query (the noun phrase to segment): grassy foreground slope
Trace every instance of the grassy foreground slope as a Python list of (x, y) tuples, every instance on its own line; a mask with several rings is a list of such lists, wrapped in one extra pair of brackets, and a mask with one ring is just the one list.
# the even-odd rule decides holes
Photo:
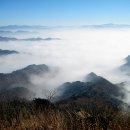
[(36, 99), (32, 101), (20, 100), (8, 101), (0, 102), (0, 130), (130, 130), (130, 112), (123, 111), (110, 105), (97, 100), (94, 100), (86, 101), (86, 107), (82, 107), (82, 106), (78, 107), (74, 103), (66, 105), (57, 104), (53, 104), (48, 101), (49, 100), (41, 99)]

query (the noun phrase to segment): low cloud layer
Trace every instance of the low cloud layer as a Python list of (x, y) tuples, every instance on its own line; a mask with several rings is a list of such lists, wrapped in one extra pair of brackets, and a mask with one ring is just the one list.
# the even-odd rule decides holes
[[(94, 72), (101, 76), (103, 76), (108, 79), (114, 83), (117, 83), (129, 80), (129, 77), (118, 71), (117, 69), (124, 61), (122, 60), (130, 54), (130, 39), (129, 35), (130, 33), (130, 29), (125, 28), (119, 29), (120, 28), (112, 29), (101, 29), (75, 28), (71, 29), (67, 28), (67, 29), (59, 28), (61, 29), (34, 30), (40, 33), (36, 34), (31, 34), (31, 37), (57, 37), (62, 40), (42, 41), (33, 41), (35, 42), (27, 41), (16, 41), (4, 42), (0, 43), (0, 49), (15, 50), (21, 53), (16, 55), (12, 55), (4, 57), (5, 58), (0, 57), (0, 73), (8, 73), (12, 71), (17, 69), (22, 68), (30, 64), (46, 64), (52, 67), (52, 68), (56, 68), (56, 72), (53, 70), (53, 74), (48, 75), (45, 77), (31, 77), (32, 82), (41, 86), (49, 82), (46, 87), (51, 86), (52, 89), (53, 87), (68, 81), (82, 80), (85, 75), (91, 72)], [(14, 37), (22, 39), (29, 38), (30, 35), (25, 34), (21, 35), (14, 35)], [(54, 75), (54, 72), (57, 73), (57, 75)]]

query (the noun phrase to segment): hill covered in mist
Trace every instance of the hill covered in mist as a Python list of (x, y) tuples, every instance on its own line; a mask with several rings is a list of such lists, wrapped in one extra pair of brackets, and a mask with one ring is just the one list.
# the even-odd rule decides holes
[[(49, 86), (45, 90), (48, 89), (47, 91), (43, 92), (42, 98), (43, 97), (48, 98), (44, 96), (46, 95), (43, 95), (48, 92), (48, 96), (55, 91), (55, 94), (52, 100), (52, 101), (57, 102), (62, 104), (66, 104), (74, 102), (80, 105), (85, 105), (82, 101), (82, 103), (79, 101), (97, 100), (110, 104), (114, 106), (118, 106), (119, 107), (123, 102), (124, 101), (120, 99), (123, 99), (125, 95), (122, 90), (123, 90), (122, 86), (116, 86), (118, 85), (112, 83), (106, 79), (100, 76), (98, 76), (94, 73), (93, 72), (88, 74), (84, 77), (83, 81), (76, 81), (63, 83), (63, 84), (59, 86), (58, 85), (54, 91), (52, 88), (51, 92)], [(33, 64), (26, 67), (22, 69), (17, 70), (7, 74), (0, 74), (0, 85), (1, 83), (0, 92), (0, 99), (2, 100), (19, 98), (32, 99), (38, 97), (37, 92), (38, 91), (44, 91), (44, 90), (45, 84), (43, 84), (43, 88), (39, 87), (36, 83), (35, 85), (31, 82), (31, 78), (32, 76), (36, 76), (41, 77), (41, 80), (45, 80), (47, 74), (51, 73), (51, 68), (48, 66), (44, 64), (38, 65)], [(46, 81), (49, 82), (49, 81), (50, 80)]]
[(3, 74), (5, 73), (0, 73), (0, 99), (2, 100), (7, 98), (8, 99), (14, 98), (12, 99), (19, 97), (19, 98), (23, 98), (30, 99), (35, 98), (35, 93), (33, 89), (34, 85), (31, 83), (30, 78), (33, 75), (42, 75), (42, 76), (47, 73), (49, 72), (49, 67), (43, 64), (39, 65), (38, 65), (32, 64), (34, 65), (30, 65), (22, 69), (17, 70), (12, 72), (13, 73)]

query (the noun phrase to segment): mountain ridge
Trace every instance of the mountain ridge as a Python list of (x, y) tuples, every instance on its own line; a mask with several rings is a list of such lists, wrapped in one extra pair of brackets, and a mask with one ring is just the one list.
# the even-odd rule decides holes
[(24, 39), (20, 39), (12, 37), (6, 37), (0, 36), (0, 41), (2, 42), (7, 41), (5, 42), (12, 41), (46, 41), (57, 40), (61, 40), (58, 38), (53, 38), (49, 37), (45, 38), (44, 39), (40, 37), (28, 38)]
[(102, 77), (101, 76), (97, 76), (96, 74), (92, 72), (93, 73), (88, 74), (88, 78), (89, 76), (94, 76), (93, 79), (94, 79), (92, 82), (92, 77), (91, 77), (91, 81), (87, 82), (89, 81), (84, 82), (80, 81), (76, 81), (71, 83), (67, 83), (63, 84), (59, 90), (61, 92), (61, 96), (57, 97), (61, 100), (58, 100), (57, 102), (65, 104), (72, 103), (74, 102), (78, 104), (78, 105), (82, 103), (78, 101), (81, 100), (88, 101), (90, 99), (103, 101), (107, 103), (109, 103), (113, 105), (119, 106), (122, 102), (116, 97), (122, 97), (122, 99), (124, 95), (121, 91), (119, 87)]
[[(30, 90), (32, 90), (32, 86), (33, 87), (35, 86), (31, 83), (30, 78), (30, 76), (35, 75), (43, 75), (49, 72), (50, 70), (50, 69), (47, 65), (43, 64), (38, 65), (32, 64), (33, 65), (28, 65), (27, 67), (14, 71), (11, 73), (6, 74), (2, 73), (0, 73), (0, 92), (2, 96), (5, 92), (8, 97), (8, 92), (9, 94), (13, 92), (13, 89), (15, 93), (16, 91), (15, 92), (15, 88), (19, 88), (23, 88), (24, 90), (21, 92), (25, 92), (25, 99), (27, 96), (26, 91), (25, 90), (29, 91), (27, 93), (30, 93), (31, 94)], [(19, 94), (20, 94), (18, 90), (18, 89), (17, 90)], [(24, 97), (24, 94), (21, 96)], [(17, 95), (18, 97), (18, 95), (16, 92)]]
[(19, 52), (14, 50), (6, 50), (0, 49), (0, 56), (4, 56), (12, 54), (19, 54)]
[(121, 27), (122, 28), (130, 27), (130, 25), (128, 24), (118, 24), (110, 23), (106, 23), (104, 24), (99, 24), (87, 25), (83, 25), (77, 26), (79, 25), (75, 26), (70, 26), (72, 25), (68, 26), (51, 26), (37, 25), (14, 25), (0, 26), (0, 29), (46, 29), (57, 28), (61, 28), (64, 27), (62, 28), (68, 27), (66, 28), (71, 27), (89, 27), (94, 28), (92, 27), (99, 28), (105, 27), (108, 28), (113, 28), (111, 27), (117, 28)]

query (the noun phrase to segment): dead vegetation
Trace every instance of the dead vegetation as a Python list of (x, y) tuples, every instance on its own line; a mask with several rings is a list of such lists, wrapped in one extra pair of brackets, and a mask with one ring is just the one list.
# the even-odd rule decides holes
[(16, 100), (14, 101), (0, 102), (0, 130), (130, 130), (130, 112), (120, 111), (110, 106), (99, 103), (91, 103), (94, 104), (94, 108), (90, 107), (78, 108), (75, 104), (71, 104), (64, 106), (61, 107), (60, 105), (54, 105), (47, 100), (43, 99), (35, 99), (34, 101)]

